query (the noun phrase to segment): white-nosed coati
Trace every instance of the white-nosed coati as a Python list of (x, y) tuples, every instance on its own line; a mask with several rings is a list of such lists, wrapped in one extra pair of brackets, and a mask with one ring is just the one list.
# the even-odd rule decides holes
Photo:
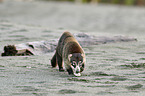
[(84, 70), (85, 64), (85, 54), (82, 48), (78, 42), (73, 36), (72, 34), (68, 32), (64, 32), (60, 38), (57, 46), (56, 51), (52, 59), (51, 58), (51, 63), (52, 67), (56, 67), (58, 63), (59, 69), (59, 71), (64, 71), (63, 66), (63, 61), (65, 66), (65, 67), (69, 74), (72, 74), (76, 76), (80, 76), (81, 75), (80, 73)]

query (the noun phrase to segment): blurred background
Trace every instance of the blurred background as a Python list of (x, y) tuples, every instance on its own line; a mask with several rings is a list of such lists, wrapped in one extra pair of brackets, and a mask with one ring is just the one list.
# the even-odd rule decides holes
[(25, 25), (38, 26), (42, 26), (46, 28), (60, 30), (74, 30), (82, 32), (87, 32), (92, 33), (97, 35), (102, 33), (102, 35), (105, 35), (111, 33), (111, 35), (119, 35), (117, 34), (136, 36), (136, 33), (141, 34), (145, 31), (144, 24), (145, 26), (145, 12), (144, 10), (145, 0), (0, 0), (0, 23), (2, 23), (6, 21), (8, 22)]
[[(141, 6), (145, 5), (145, 0), (43, 0), (44, 1), (66, 1), (78, 3), (94, 3), (92, 4), (99, 3), (112, 4), (128, 5), (134, 5)], [(22, 0), (25, 1), (36, 1), (34, 0)], [(0, 2), (1, 2), (6, 0), (0, 0)], [(19, 1), (23, 1), (21, 0), (16, 0)], [(41, 1), (42, 1), (42, 0), (38, 0)]]
[(136, 5), (141, 6), (145, 4), (145, 0), (45, 0), (48, 1), (68, 1), (80, 3), (104, 3), (108, 4), (106, 3), (111, 4), (115, 4), (128, 5)]
[[(94, 3), (92, 4), (99, 3), (112, 4), (128, 5), (134, 5), (141, 6), (145, 5), (145, 0), (43, 0), (44, 1), (66, 1), (78, 3)], [(22, 0), (25, 1), (36, 1), (34, 0)], [(1, 2), (6, 0), (0, 0), (0, 2)], [(23, 1), (21, 0), (16, 0), (19, 1)], [(38, 0), (41, 1), (42, 1), (42, 0)]]
[[(144, 27), (145, 23), (145, 7), (144, 9), (145, 0), (0, 0), (1, 1), (0, 6), (0, 23), (9, 22), (9, 23), (20, 25), (29, 25), (26, 27), (34, 26), (38, 26), (38, 28), (42, 27), (50, 29), (60, 30), (61, 32), (58, 36), (64, 31), (67, 30), (74, 32), (85, 32), (90, 34), (101, 35), (118, 35), (139, 36), (139, 38), (143, 37), (144, 39), (143, 35), (139, 35), (144, 33), (145, 29)], [(41, 40), (44, 39), (48, 39), (47, 36), (41, 38)], [(1, 30), (6, 32), (9, 30)], [(40, 35), (37, 36), (40, 38)], [(4, 29), (3, 27), (2, 25), (2, 29)]]

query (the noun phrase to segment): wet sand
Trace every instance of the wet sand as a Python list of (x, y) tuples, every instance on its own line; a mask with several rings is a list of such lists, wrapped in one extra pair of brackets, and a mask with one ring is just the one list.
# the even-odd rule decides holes
[(145, 59), (144, 55), (145, 53), (144, 49), (145, 45), (144, 42), (145, 30), (144, 26), (145, 14), (144, 7), (131, 7), (103, 5), (78, 5), (66, 3), (40, 2), (16, 2), (7, 1), (0, 4), (0, 53), (2, 53), (4, 45), (13, 44), (18, 44), (28, 42), (47, 40), (58, 39), (64, 30), (68, 30), (72, 33), (84, 32), (92, 35), (99, 36), (109, 36), (122, 35), (134, 37), (138, 39), (138, 42), (113, 43), (89, 46), (84, 48), (86, 53), (87, 61), (86, 67), (81, 77), (73, 77), (68, 75), (67, 72), (58, 72), (58, 68), (51, 68), (50, 64), (50, 60), (54, 53), (52, 51), (51, 53), (33, 56), (13, 57), (0, 57), (0, 92), (1, 96), (46, 96), (77, 95), (75, 96), (83, 95), (88, 96), (92, 95), (99, 96), (145, 96)]

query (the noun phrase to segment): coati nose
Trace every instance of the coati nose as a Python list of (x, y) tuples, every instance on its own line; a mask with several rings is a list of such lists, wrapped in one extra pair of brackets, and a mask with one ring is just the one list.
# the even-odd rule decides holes
[(76, 71), (75, 71), (77, 74), (80, 73), (80, 67), (78, 66), (76, 66)]
[(79, 73), (79, 71), (76, 71), (76, 73)]
[(76, 73), (79, 73), (81, 71), (77, 70)]

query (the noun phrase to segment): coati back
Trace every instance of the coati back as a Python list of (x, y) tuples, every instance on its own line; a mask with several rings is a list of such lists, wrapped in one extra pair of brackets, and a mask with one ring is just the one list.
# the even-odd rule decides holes
[(78, 42), (73, 36), (72, 34), (68, 32), (64, 32), (60, 38), (58, 42), (58, 43), (55, 54), (54, 55), (52, 59), (51, 58), (51, 63), (52, 67), (56, 67), (58, 63), (59, 69), (59, 71), (64, 71), (63, 66), (63, 61), (65, 66), (65, 67), (69, 74), (72, 74), (76, 76), (80, 76), (81, 75), (80, 73), (84, 70), (85, 64), (85, 54), (82, 48)]

